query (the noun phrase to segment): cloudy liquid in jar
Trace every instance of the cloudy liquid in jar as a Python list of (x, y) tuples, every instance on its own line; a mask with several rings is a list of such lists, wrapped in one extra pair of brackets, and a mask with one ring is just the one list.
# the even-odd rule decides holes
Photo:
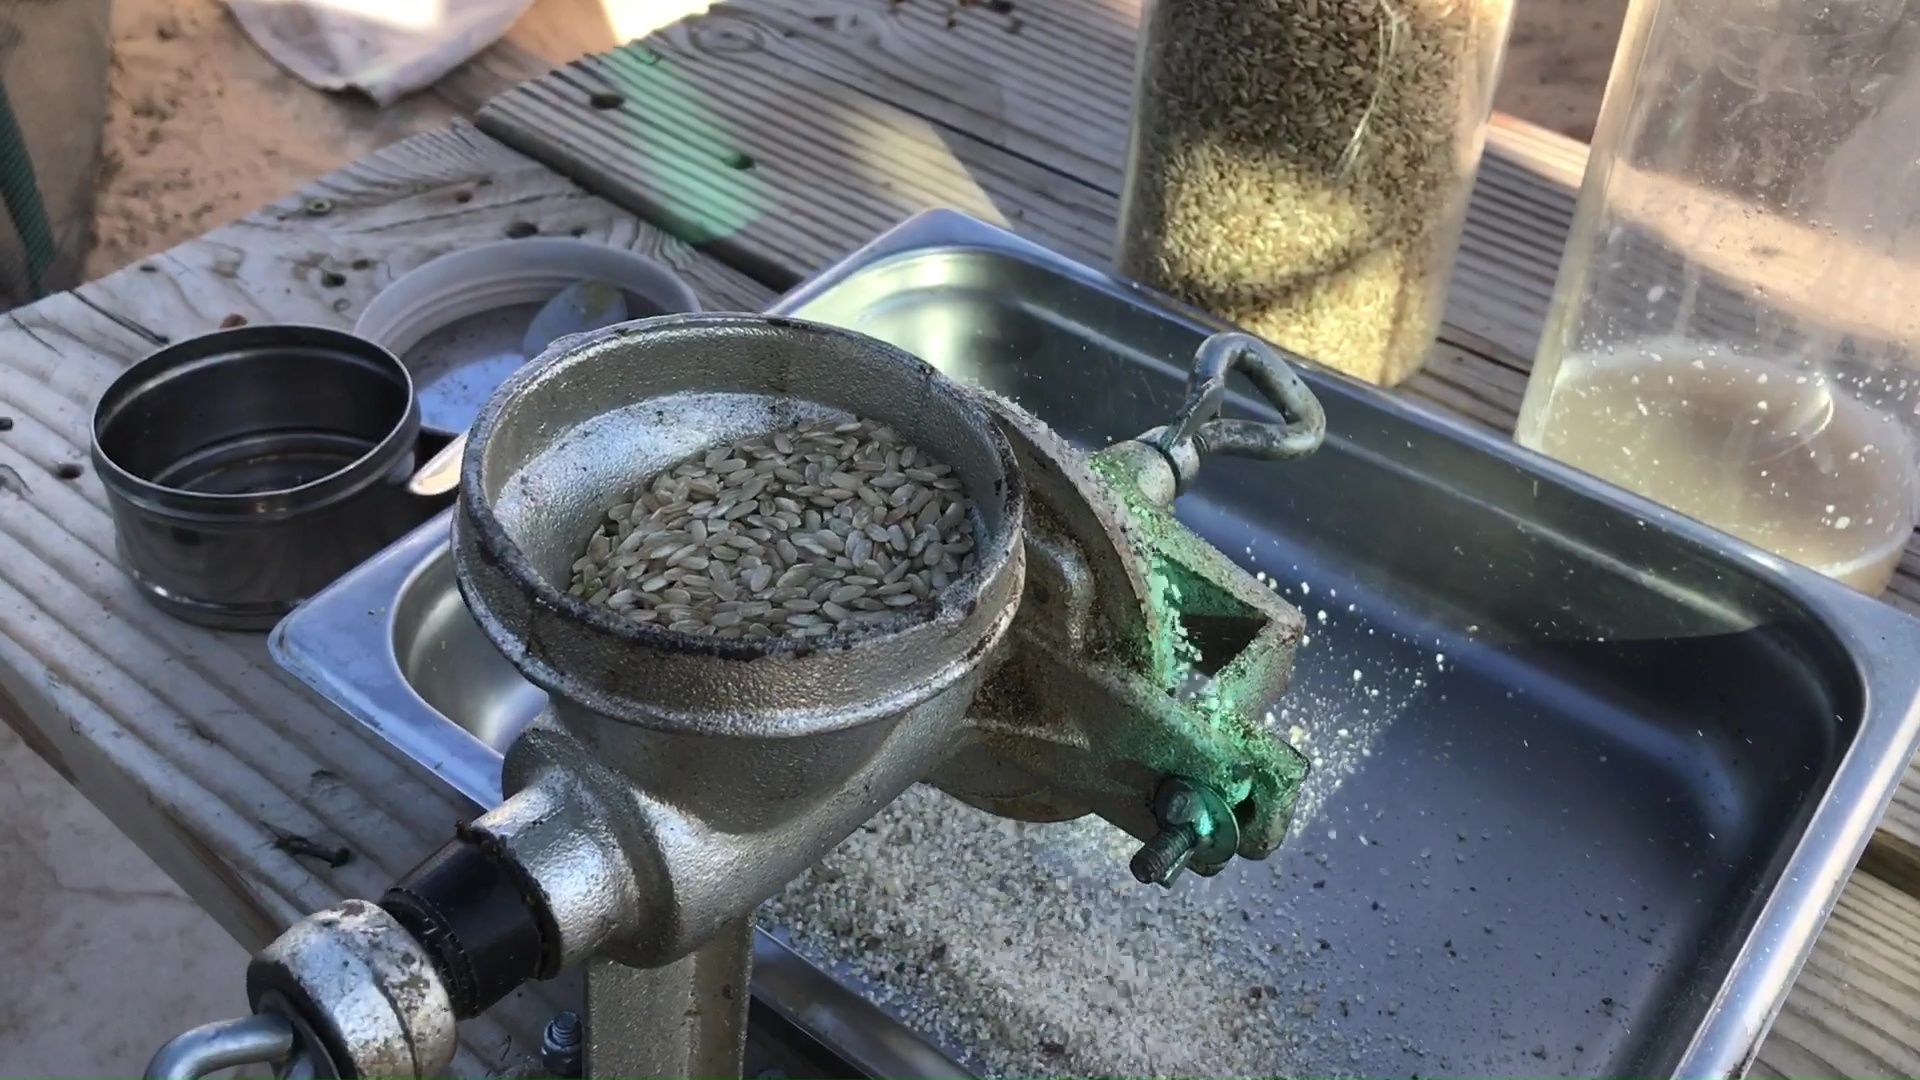
[(1569, 354), (1539, 414), (1523, 418), (1519, 440), (1533, 448), (1873, 595), (1886, 589), (1914, 527), (1916, 476), (1906, 434), (1894, 418), (1861, 404), (1823, 376), (1733, 357), (1663, 348), (1611, 355)]

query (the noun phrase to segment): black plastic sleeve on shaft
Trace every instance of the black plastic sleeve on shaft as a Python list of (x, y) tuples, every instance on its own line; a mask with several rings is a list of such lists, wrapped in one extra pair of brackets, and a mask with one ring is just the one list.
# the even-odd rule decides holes
[(540, 976), (544, 953), (543, 918), (524, 894), (517, 870), (489, 850), (478, 837), (463, 836), (446, 844), (388, 890), (379, 904), (416, 938), (434, 958), (449, 991), (457, 1018), (474, 1017), (526, 982)]

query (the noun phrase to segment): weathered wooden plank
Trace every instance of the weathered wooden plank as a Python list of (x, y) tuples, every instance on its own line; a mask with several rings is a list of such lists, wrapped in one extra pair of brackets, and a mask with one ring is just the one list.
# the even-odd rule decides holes
[(1920, 901), (1863, 871), (1852, 877), (1760, 1052), (1753, 1076), (1888, 1078), (1920, 1076)]
[(749, 54), (821, 75), (842, 86), (953, 131), (969, 134), (1013, 155), (1046, 165), (1112, 196), (1120, 191), (1131, 100), (1138, 7), (1131, 4), (1050, 3), (1018, 6), (1000, 13), (985, 5), (958, 7), (907, 0), (734, 0), (664, 31), (713, 51)]
[[(678, 267), (711, 307), (758, 310), (772, 298), (765, 289), (463, 125), (403, 142), (209, 236), (0, 319), (0, 412), (14, 422), (0, 442), (0, 687), (8, 706), (0, 710), (247, 947), (259, 947), (297, 916), (348, 895), (374, 895), (446, 837), (461, 808), (454, 796), (357, 724), (332, 711), (269, 661), (261, 637), (196, 630), (169, 619), (141, 599), (115, 563), (112, 528), (95, 478), (60, 479), (60, 464), (85, 461), (91, 404), (115, 373), (160, 343), (209, 331), (231, 317), (345, 326), (384, 284), (441, 252), (526, 230), (578, 235), (649, 253)], [(464, 1032), (461, 1075), (492, 1074), (537, 1046), (538, 1027), (555, 1008), (549, 991), (538, 987), (515, 996)], [(340, 867), (294, 856), (282, 848), (290, 835), (352, 852)]]
[(1424, 369), (1401, 388), (1404, 393), (1442, 405), (1450, 412), (1470, 418), (1505, 435), (1511, 433), (1526, 380), (1524, 371), (1490, 361), (1482, 355), (1442, 340), (1431, 350)]
[(1906, 774), (1877, 830), (1871, 845), (1860, 866), (1912, 895), (1920, 896), (1920, 760), (1910, 764)]
[(1588, 154), (1588, 144), (1513, 116), (1497, 112), (1493, 116), (1488, 128), (1486, 149), (1547, 185), (1569, 193), (1577, 192), (1583, 181)]
[(822, 75), (756, 50), (728, 51), (694, 19), (655, 36), (647, 42), (582, 60), (506, 95), (480, 113), (481, 128), (703, 247), (775, 288), (785, 288), (920, 209), (946, 205), (1036, 236), (1081, 259), (1104, 261), (1115, 207), (1112, 196), (976, 139), (899, 111), (884, 102), (851, 93)]

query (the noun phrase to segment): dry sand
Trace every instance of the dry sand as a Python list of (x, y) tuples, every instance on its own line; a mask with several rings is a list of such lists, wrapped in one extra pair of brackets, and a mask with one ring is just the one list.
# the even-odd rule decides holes
[(454, 111), (433, 95), (419, 95), (383, 112), (362, 99), (318, 93), (285, 74), (251, 44), (215, 0), (115, 0), (111, 115), (96, 209), (96, 245), (87, 265), (87, 277), (95, 277), (219, 226), (385, 144), (446, 122)]
[[(215, 0), (115, 0), (112, 105), (96, 218), (97, 246), (86, 267), (89, 278), (205, 232), (391, 141), (445, 122), (453, 111), (433, 95), (418, 95), (382, 112), (357, 97), (320, 94), (284, 74), (251, 45)], [(1626, 0), (1517, 0), (1519, 5), (1498, 102), (1501, 109), (1582, 139), (1589, 137)]]

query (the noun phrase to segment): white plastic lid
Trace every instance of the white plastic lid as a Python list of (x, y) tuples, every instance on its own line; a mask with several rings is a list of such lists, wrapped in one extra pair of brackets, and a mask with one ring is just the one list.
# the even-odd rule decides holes
[(566, 287), (583, 280), (597, 280), (613, 285), (657, 310), (636, 312), (634, 316), (701, 311), (697, 295), (677, 274), (659, 262), (627, 250), (580, 239), (552, 237), (533, 237), (466, 248), (441, 256), (400, 277), (375, 297), (357, 321), (353, 332), (402, 356), (433, 332), (452, 323), (505, 306), (544, 302)]

